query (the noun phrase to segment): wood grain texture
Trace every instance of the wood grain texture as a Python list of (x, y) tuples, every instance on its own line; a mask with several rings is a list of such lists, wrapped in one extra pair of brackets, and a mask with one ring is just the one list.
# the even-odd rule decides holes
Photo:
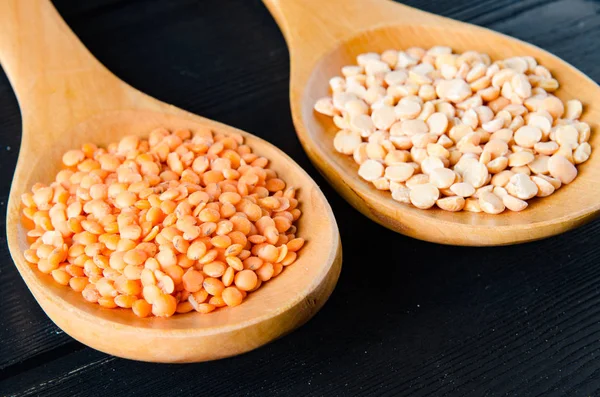
[[(486, 53), (493, 59), (502, 59), (518, 55), (530, 55), (550, 70), (562, 86), (554, 93), (564, 101), (575, 97), (583, 102), (585, 111), (581, 119), (596, 130), (600, 124), (600, 106), (596, 100), (600, 95), (600, 87), (591, 79), (570, 65), (544, 50), (508, 36), (384, 0), (331, 0), (326, 2), (283, 0), (264, 0), (282, 30), (290, 50), (290, 100), (294, 124), (303, 147), (315, 165), (341, 195), (367, 217), (393, 230), (412, 237), (443, 244), (476, 246), (503, 245), (532, 241), (561, 233), (581, 225), (595, 218), (600, 210), (600, 203), (596, 198), (600, 193), (600, 175), (590, 171), (600, 167), (600, 156), (593, 156), (584, 164), (578, 166), (579, 174), (575, 181), (551, 196), (530, 201), (526, 211), (516, 213), (509, 211), (496, 215), (464, 211), (451, 213), (435, 207), (426, 211), (393, 200), (390, 192), (377, 189), (358, 175), (358, 164), (349, 156), (338, 153), (333, 146), (333, 138), (339, 130), (331, 118), (315, 113), (314, 104), (320, 98), (329, 95), (329, 79), (340, 74), (340, 69), (346, 65), (355, 64), (356, 56), (371, 51), (380, 53), (391, 48), (449, 46), (459, 53), (470, 50)], [(595, 149), (600, 143), (600, 135), (594, 134), (589, 142)]]
[[(336, 222), (330, 207), (318, 186), (296, 163), (271, 144), (240, 130), (194, 115), (145, 95), (116, 78), (84, 48), (48, 0), (8, 0), (0, 4), (0, 60), (17, 95), (23, 120), (23, 139), (9, 198), (6, 222), (7, 240), (12, 258), (27, 286), (45, 312), (63, 331), (84, 344), (119, 357), (156, 362), (192, 362), (212, 360), (247, 352), (286, 334), (308, 321), (323, 305), (335, 287), (341, 268), (341, 246)], [(274, 282), (252, 294), (242, 305), (206, 315), (190, 313), (169, 319), (136, 317), (131, 310), (107, 310), (85, 301), (79, 293), (58, 284), (25, 261), (22, 253), (27, 247), (26, 231), (21, 223), (20, 198), (35, 182), (50, 183), (60, 168), (61, 154), (88, 141), (104, 146), (128, 134), (143, 136), (160, 127), (175, 131), (183, 129), (194, 131), (206, 130), (229, 134), (240, 133), (256, 154), (268, 158), (270, 165), (288, 185), (296, 187), (303, 214), (297, 225), (307, 243), (295, 263)]]
[[(185, 395), (420, 396), (592, 396), (600, 394), (600, 376), (597, 362), (600, 352), (599, 273), (600, 222), (596, 221), (561, 236), (517, 246), (485, 249), (441, 246), (411, 239), (381, 227), (361, 215), (336, 194), (313, 167), (297, 141), (291, 118), (288, 97), (288, 55), (281, 33), (260, 0), (128, 1), (100, 0), (89, 1), (55, 0), (55, 6), (98, 60), (130, 84), (162, 100), (256, 134), (282, 148), (317, 180), (335, 211), (344, 244), (344, 270), (334, 294), (315, 318), (297, 331), (256, 351), (231, 359), (195, 365), (153, 365), (112, 358), (72, 342), (43, 315), (15, 269), (3, 240), (0, 245), (0, 273), (4, 284), (0, 296), (14, 296), (11, 305), (0, 305), (0, 396), (181, 396)], [(535, 1), (497, 0), (407, 0), (406, 4), (456, 19), (480, 24), (534, 43), (567, 60), (595, 80), (600, 82), (599, 2), (584, 0)], [(5, 78), (0, 75), (0, 170), (14, 170), (21, 129), (18, 105)], [(0, 205), (6, 205), (10, 176), (0, 174)], [(238, 76), (230, 84), (231, 72)], [(382, 247), (373, 251), (364, 247)]]

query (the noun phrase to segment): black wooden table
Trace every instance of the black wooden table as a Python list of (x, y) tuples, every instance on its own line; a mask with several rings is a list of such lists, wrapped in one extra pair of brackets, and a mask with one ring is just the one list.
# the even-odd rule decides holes
[[(600, 396), (600, 220), (561, 236), (534, 243), (502, 248), (466, 248), (434, 245), (398, 235), (366, 219), (340, 198), (321, 178), (303, 152), (294, 133), (288, 105), (289, 54), (277, 26), (259, 0), (137, 0), (55, 0), (55, 4), (69, 25), (101, 62), (128, 83), (164, 101), (259, 135), (283, 149), (311, 174), (329, 198), (340, 227), (344, 250), (343, 272), (332, 297), (316, 317), (299, 330), (251, 353), (215, 362), (187, 365), (159, 365), (122, 360), (87, 348), (66, 335), (47, 318), (21, 280), (9, 256), (3, 231), (0, 236), (0, 396), (142, 396), (305, 395), (447, 396)], [(600, 82), (600, 4), (599, 0), (408, 0), (407, 4), (438, 14), (492, 28), (543, 47), (571, 63), (595, 80)], [(6, 202), (19, 148), (21, 125), (18, 105), (6, 77), (0, 72), (0, 230), (4, 230)]]

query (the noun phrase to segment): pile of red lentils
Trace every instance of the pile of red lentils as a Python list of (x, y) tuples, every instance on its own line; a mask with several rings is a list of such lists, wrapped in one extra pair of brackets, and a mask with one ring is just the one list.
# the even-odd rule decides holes
[(285, 267), (293, 263), (305, 240), (296, 236), (296, 228), (293, 224), (300, 216), (295, 188), (287, 186), (268, 165), (268, 159), (254, 154), (241, 135), (183, 130), (172, 132), (162, 128), (151, 131), (147, 140), (128, 136), (104, 149), (88, 143), (79, 150), (67, 151), (62, 159), (65, 166), (50, 185), (34, 184), (31, 193), (22, 194), (23, 212), (32, 244), (24, 254), (26, 260), (61, 284), (81, 293), (85, 300), (109, 308), (130, 308), (139, 317), (155, 316), (168, 317), (176, 313), (198, 312), (206, 314), (220, 307), (240, 305), (248, 293), (256, 290), (265, 282), (279, 275)]

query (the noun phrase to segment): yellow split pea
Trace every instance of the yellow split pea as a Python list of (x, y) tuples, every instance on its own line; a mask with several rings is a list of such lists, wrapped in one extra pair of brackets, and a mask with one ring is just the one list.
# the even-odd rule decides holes
[(339, 129), (333, 140), (334, 149), (353, 158), (358, 165), (358, 175), (379, 190), (389, 190), (393, 199), (423, 209), (436, 206), (445, 211), (467, 211), (499, 214), (507, 208), (511, 211), (522, 211), (528, 206), (527, 199), (549, 196), (562, 185), (571, 183), (578, 174), (577, 165), (587, 161), (591, 155), (590, 126), (580, 120), (584, 106), (575, 98), (564, 103), (553, 94), (559, 85), (548, 69), (528, 55), (492, 61), (487, 54), (470, 51), (455, 55), (450, 47), (437, 46), (427, 50), (418, 47), (357, 55), (357, 65), (342, 67), (342, 75), (330, 79), (331, 96), (318, 99), (313, 109), (331, 118)]
[(81, 293), (84, 299), (107, 308), (127, 308), (139, 317), (156, 316), (166, 317), (195, 310), (206, 314), (219, 307), (239, 305), (248, 294), (279, 274), (295, 260), (305, 241), (296, 235), (295, 221), (301, 216), (295, 188), (289, 186), (267, 167), (269, 160), (254, 154), (241, 135), (225, 135), (208, 131), (179, 130), (172, 133), (162, 127), (150, 132), (148, 140), (128, 136), (104, 149), (89, 143), (63, 155), (64, 167), (49, 186), (40, 183), (33, 185), (31, 193), (22, 194), (23, 212), (31, 244), (24, 254), (26, 260), (61, 284)]

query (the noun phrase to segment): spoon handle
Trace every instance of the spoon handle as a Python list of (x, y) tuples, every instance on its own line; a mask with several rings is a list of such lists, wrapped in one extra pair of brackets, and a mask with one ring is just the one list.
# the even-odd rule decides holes
[(279, 26), (287, 42), (291, 52), (303, 52), (303, 56), (333, 45), (348, 38), (362, 30), (390, 24), (421, 24), (431, 22), (439, 17), (389, 0), (262, 0)]
[[(454, 21), (388, 0), (262, 0), (278, 24), (286, 40), (290, 52), (292, 96), (306, 84), (317, 63), (323, 56), (360, 33), (391, 25), (436, 25), (441, 23), (447, 26), (454, 25)], [(377, 40), (381, 37), (377, 35), (368, 36), (363, 35), (361, 40)], [(412, 43), (407, 43), (405, 47), (411, 47)]]
[[(148, 97), (119, 80), (109, 71), (89, 52), (64, 21), (49, 0), (0, 0), (0, 62), (17, 96), (23, 119), (23, 144), (32, 143), (38, 145), (45, 140), (65, 139), (65, 131), (82, 121), (99, 112), (121, 108), (142, 107), (149, 102)], [(36, 131), (35, 138), (29, 141), (29, 130)]]
[[(88, 80), (92, 80), (109, 73), (87, 50), (62, 19), (49, 0), (2, 0), (0, 4), (0, 61), (16, 93), (23, 112), (38, 110), (24, 106), (34, 104), (43, 97), (47, 99), (50, 94), (53, 98), (66, 96), (83, 87), (76, 84)], [(86, 90), (94, 89), (93, 84), (86, 84)]]

